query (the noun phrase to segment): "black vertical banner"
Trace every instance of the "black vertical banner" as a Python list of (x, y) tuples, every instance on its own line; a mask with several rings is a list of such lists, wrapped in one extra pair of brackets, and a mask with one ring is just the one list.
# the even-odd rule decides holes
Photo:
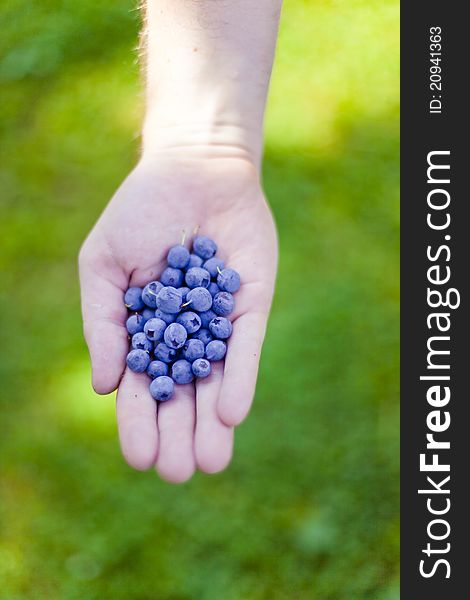
[(401, 267), (401, 463), (402, 467), (401, 494), (401, 599), (408, 600), (470, 597), (466, 584), (470, 579), (469, 549), (470, 533), (468, 514), (470, 507), (470, 399), (465, 380), (470, 371), (470, 306), (469, 302), (470, 254), (470, 165), (466, 139), (470, 132), (468, 117), (470, 103), (467, 97), (470, 50), (466, 47), (469, 37), (465, 3), (432, 1), (402, 3), (401, 28), (401, 215), (402, 222)]

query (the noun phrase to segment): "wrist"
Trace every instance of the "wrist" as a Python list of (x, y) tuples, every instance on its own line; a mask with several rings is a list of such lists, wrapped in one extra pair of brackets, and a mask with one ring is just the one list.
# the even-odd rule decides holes
[[(143, 146), (143, 154), (147, 156), (156, 154), (175, 155), (183, 154), (210, 157), (238, 158), (246, 160), (259, 168), (262, 154), (262, 125), (252, 118), (230, 111), (228, 103), (222, 108), (211, 106), (209, 102), (195, 101), (193, 94), (191, 106), (184, 106), (184, 102), (179, 102), (176, 94), (174, 106), (168, 108), (160, 103), (148, 110), (144, 120), (142, 132)], [(200, 109), (194, 110), (197, 105)]]

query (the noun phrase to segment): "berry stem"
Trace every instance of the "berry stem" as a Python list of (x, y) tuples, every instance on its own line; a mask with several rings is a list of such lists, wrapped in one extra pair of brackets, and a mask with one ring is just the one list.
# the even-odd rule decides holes
[(184, 246), (186, 239), (186, 230), (184, 229), (183, 228), (182, 235), (181, 245)]
[(190, 300), (190, 301), (183, 303), (180, 308), (183, 308), (191, 304), (192, 302), (192, 300)]

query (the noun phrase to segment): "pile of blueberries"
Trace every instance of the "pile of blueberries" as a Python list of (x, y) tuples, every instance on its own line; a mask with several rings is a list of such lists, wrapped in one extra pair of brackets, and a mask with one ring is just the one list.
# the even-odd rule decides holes
[(154, 399), (160, 401), (170, 400), (174, 391), (174, 384), (188, 384), (195, 378), (204, 378), (210, 375), (212, 362), (224, 359), (227, 350), (226, 343), (232, 332), (232, 325), (228, 317), (234, 309), (233, 295), (240, 287), (240, 276), (235, 270), (225, 267), (224, 262), (215, 256), (217, 249), (215, 242), (205, 236), (197, 236), (193, 242), (192, 253), (183, 245), (176, 245), (169, 250), (167, 258), (168, 265), (163, 272), (159, 281), (150, 281), (144, 288), (130, 287), (124, 295), (124, 302), (131, 314), (125, 323), (131, 340), (131, 349), (127, 356), (127, 365), (133, 371), (139, 373), (147, 372), (151, 379), (150, 392)]

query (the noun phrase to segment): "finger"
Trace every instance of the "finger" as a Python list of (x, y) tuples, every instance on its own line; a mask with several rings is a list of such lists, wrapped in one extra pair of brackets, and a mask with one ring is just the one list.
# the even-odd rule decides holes
[(155, 464), (158, 450), (157, 406), (149, 392), (149, 378), (143, 374), (138, 374), (126, 369), (118, 390), (116, 410), (120, 441), (122, 452), (128, 464), (139, 470), (146, 470)]
[(159, 451), (156, 466), (158, 474), (167, 481), (174, 483), (181, 483), (189, 479), (195, 471), (195, 462), (193, 442), (195, 419), (195, 394), (194, 383), (175, 386), (174, 397), (169, 401), (160, 403), (158, 409)]
[(217, 410), (220, 418), (227, 426), (237, 426), (246, 416), (251, 406), (255, 390), (261, 349), (266, 327), (267, 315), (260, 312), (253, 312), (242, 315), (233, 323), (233, 333), (228, 344), (222, 387), (220, 393)]
[(119, 269), (106, 268), (101, 273), (92, 260), (80, 258), (80, 277), (84, 331), (85, 338), (88, 346), (92, 365), (92, 383), (96, 392), (100, 394), (107, 394), (116, 389), (118, 385), (125, 366), (125, 359), (128, 349), (128, 336), (124, 325), (127, 314), (123, 301), (123, 293), (127, 283), (125, 276)]
[(196, 387), (196, 409), (195, 452), (197, 466), (202, 471), (210, 474), (222, 471), (229, 463), (232, 457), (233, 439), (233, 428), (228, 426), (220, 420), (217, 411), (217, 403), (222, 384), (223, 372), (223, 362), (213, 363), (210, 378), (198, 380)]

